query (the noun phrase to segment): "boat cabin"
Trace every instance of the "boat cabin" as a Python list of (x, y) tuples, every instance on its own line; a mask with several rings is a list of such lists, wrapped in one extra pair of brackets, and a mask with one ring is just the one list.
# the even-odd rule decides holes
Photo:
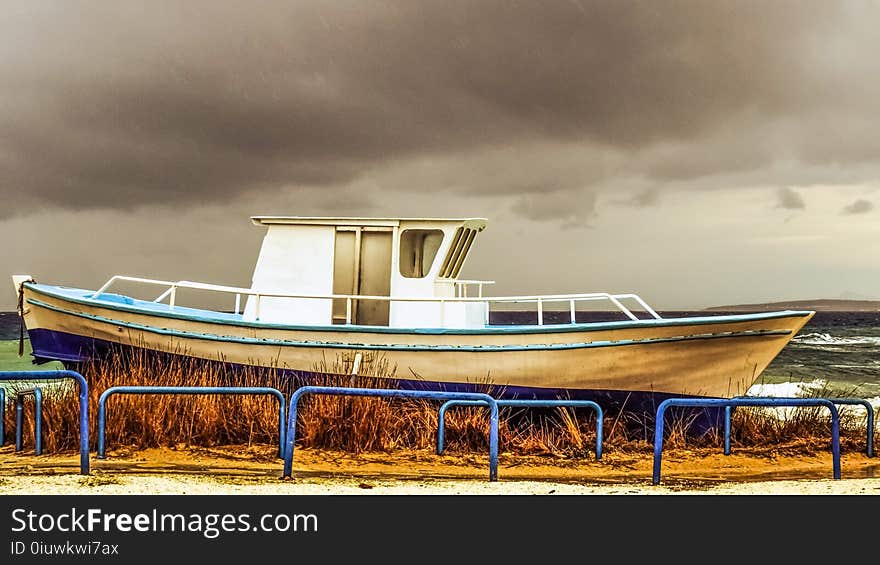
[[(459, 276), (477, 233), (486, 228), (487, 220), (479, 218), (453, 219), (400, 218), (347, 218), (256, 216), (251, 218), (253, 224), (268, 227), (254, 271), (251, 289), (266, 293), (257, 301), (255, 296), (249, 297), (244, 312), (245, 319), (292, 324), (315, 325), (346, 324), (398, 327), (484, 327), (487, 303), (478, 301), (443, 301), (443, 299), (466, 296), (466, 284), (480, 281), (461, 281)], [(296, 296), (292, 297), (272, 297), (272, 293)]]

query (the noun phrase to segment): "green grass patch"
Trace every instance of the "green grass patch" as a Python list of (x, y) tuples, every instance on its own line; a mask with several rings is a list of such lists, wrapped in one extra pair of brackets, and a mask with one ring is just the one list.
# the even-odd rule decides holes
[(56, 361), (51, 362), (40, 365), (34, 365), (32, 362), (30, 341), (25, 340), (24, 344), (25, 348), (23, 356), (18, 357), (18, 348), (19, 344), (18, 340), (0, 340), (0, 371), (24, 371), (47, 370), (59, 370), (64, 368), (60, 362)]

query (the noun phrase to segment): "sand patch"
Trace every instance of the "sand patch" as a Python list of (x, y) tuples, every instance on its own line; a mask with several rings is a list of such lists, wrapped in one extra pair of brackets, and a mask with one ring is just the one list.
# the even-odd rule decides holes
[(437, 455), (427, 450), (404, 450), (387, 453), (350, 453), (298, 448), (294, 460), (294, 480), (281, 480), (282, 463), (271, 446), (230, 446), (214, 448), (164, 448), (140, 450), (120, 449), (109, 452), (107, 460), (91, 459), (92, 473), (87, 477), (80, 476), (77, 453), (36, 456), (25, 453), (15, 454), (10, 446), (0, 449), (0, 494), (474, 494), (880, 494), (880, 458), (868, 458), (862, 453), (845, 453), (842, 458), (843, 480), (831, 480), (831, 453), (793, 454), (787, 451), (741, 449), (726, 457), (717, 449), (671, 450), (663, 456), (663, 484), (651, 486), (652, 458), (651, 453), (607, 451), (602, 460), (500, 454), (498, 482), (489, 484), (487, 456), (472, 454)]

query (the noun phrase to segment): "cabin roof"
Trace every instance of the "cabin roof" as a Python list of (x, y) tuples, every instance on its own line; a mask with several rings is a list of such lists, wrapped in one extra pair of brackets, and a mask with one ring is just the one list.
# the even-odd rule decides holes
[(251, 221), (256, 225), (326, 225), (349, 226), (398, 226), (402, 222), (413, 222), (447, 224), (458, 224), (481, 231), (487, 226), (487, 219), (483, 218), (382, 218), (360, 217), (315, 217), (293, 216), (252, 216)]

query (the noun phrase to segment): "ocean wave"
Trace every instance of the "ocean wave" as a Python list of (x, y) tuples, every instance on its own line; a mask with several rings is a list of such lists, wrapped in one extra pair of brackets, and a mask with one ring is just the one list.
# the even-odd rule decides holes
[(773, 397), (798, 397), (811, 396), (814, 391), (821, 390), (827, 386), (827, 381), (824, 379), (815, 379), (808, 382), (796, 382), (774, 383), (756, 384), (749, 388), (746, 394), (748, 396)]
[(800, 335), (793, 338), (791, 342), (806, 345), (880, 345), (880, 337), (876, 336), (861, 336), (839, 337), (833, 336), (828, 333), (811, 333)]
[(870, 369), (875, 367), (880, 366), (880, 360), (870, 360), (866, 363), (856, 364), (830, 364), (827, 366), (831, 368), (842, 369)]
[[(806, 382), (795, 382), (760, 384), (753, 385), (747, 392), (746, 396), (761, 397), (782, 397), (793, 398), (812, 397), (816, 391), (826, 389), (829, 382), (821, 378)], [(759, 410), (768, 415), (774, 416), (780, 420), (786, 420), (791, 418), (798, 408), (792, 407), (760, 407)], [(875, 411), (880, 410), (880, 396), (865, 398), (873, 407)], [(860, 413), (864, 413), (864, 408), (859, 406), (841, 405), (838, 410), (850, 409)], [(830, 418), (830, 414), (825, 415)]]

